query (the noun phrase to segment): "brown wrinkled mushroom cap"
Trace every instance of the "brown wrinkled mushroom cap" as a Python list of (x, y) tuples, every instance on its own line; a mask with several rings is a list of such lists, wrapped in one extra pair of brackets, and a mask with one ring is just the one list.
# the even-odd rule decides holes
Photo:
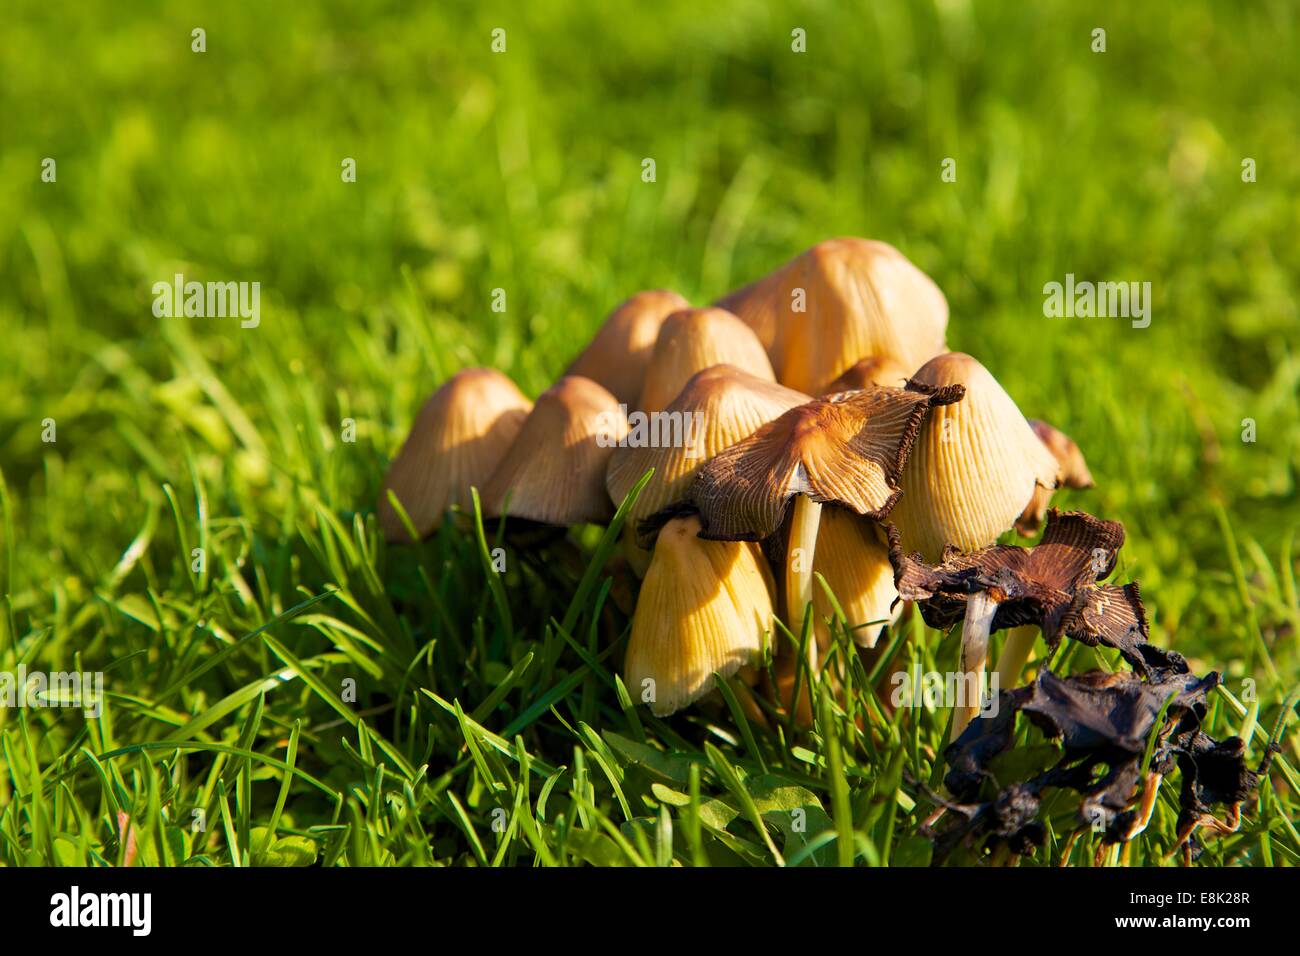
[(909, 376), (907, 371), (894, 359), (883, 356), (862, 358), (821, 389), (821, 395), (830, 395), (838, 392), (860, 389), (870, 384), (899, 388), (904, 387)]
[(582, 376), (566, 376), (537, 399), (533, 409), (520, 428), (517, 437), (485, 487), (481, 501), (485, 516), (498, 517), (508, 509), (509, 516), (559, 526), (607, 522), (615, 511), (604, 488), (604, 476), (614, 448), (627, 431), (626, 419), (615, 397), (598, 384)]
[[(769, 352), (780, 383), (814, 395), (863, 356), (889, 357), (910, 371), (944, 350), (948, 313), (947, 302), (935, 283), (896, 249), (886, 243), (850, 237), (822, 241), (766, 277), (724, 298), (717, 304), (735, 313), (754, 329)], [(802, 290), (804, 310), (796, 313), (798, 290)]]
[(816, 502), (837, 504), (878, 520), (888, 514), (900, 496), (899, 482), (914, 440), (931, 407), (960, 400), (961, 388), (935, 390), (922, 385), (900, 390), (876, 386), (811, 401), (792, 409), (757, 430), (752, 436), (722, 451), (698, 471), (688, 498), (699, 510), (705, 538), (731, 540), (762, 540), (780, 528), (791, 497), (803, 493)]
[[(1078, 445), (1067, 435), (1042, 420), (1030, 420), (1029, 425), (1058, 462), (1057, 485), (1073, 489), (1086, 489), (1094, 486), (1094, 481)], [(1048, 508), (1053, 491), (1040, 485), (1035, 488), (1032, 498), (1016, 522), (1017, 533), (1026, 536), (1036, 533)]]
[[(654, 476), (642, 491), (628, 517), (628, 525), (636, 529), (643, 519), (684, 498), (698, 469), (722, 450), (743, 439), (784, 412), (808, 401), (809, 397), (728, 365), (716, 365), (695, 374), (672, 402), (657, 416), (633, 414), (627, 447), (616, 448), (611, 458), (605, 484), (616, 506), (650, 467), (655, 469)], [(646, 546), (651, 535), (639, 539)]]
[(588, 345), (564, 374), (584, 376), (603, 386), (623, 404), (634, 407), (639, 399), (648, 365), (664, 319), (671, 313), (688, 307), (689, 303), (677, 293), (666, 290), (650, 290), (636, 293), (618, 306), (607, 318)]
[[(813, 564), (814, 572), (822, 575), (842, 610), (855, 643), (864, 647), (874, 647), (885, 625), (891, 616), (891, 610), (898, 598), (887, 545), (881, 540), (875, 522), (839, 508), (827, 508), (821, 514)], [(814, 624), (816, 639), (823, 650), (830, 645), (831, 633), (825, 621), (834, 617), (834, 609), (823, 588), (816, 584), (813, 589)]]
[(653, 557), (639, 593), (625, 663), (626, 684), (634, 700), (643, 701), (650, 690), (649, 706), (655, 715), (668, 715), (699, 699), (713, 688), (715, 672), (728, 677), (745, 665), (758, 662), (767, 643), (773, 617), (770, 575), (758, 546), (752, 543), (707, 541), (698, 537), (699, 519), (691, 516), (672, 519), (664, 526), (656, 542)]
[(1021, 515), (1037, 486), (1051, 488), (1056, 484), (1057, 461), (1037, 437), (1009, 395), (978, 360), (962, 353), (946, 353), (927, 362), (916, 374), (912, 381), (935, 387), (962, 385), (966, 390), (964, 401), (937, 410), (926, 422), (901, 482), (904, 494), (892, 518), (900, 530), (905, 547), (919, 551), (933, 561), (949, 544), (966, 551), (990, 545)]
[(1181, 656), (1146, 643), (1148, 624), (1136, 582), (1122, 586), (1096, 584), (1112, 572), (1125, 537), (1122, 524), (1078, 512), (1061, 512), (1051, 508), (1042, 540), (1033, 547), (997, 545), (970, 552), (947, 548), (938, 564), (929, 565), (917, 554), (905, 554), (897, 528), (888, 529), (896, 586), (901, 598), (917, 602), (927, 625), (945, 630), (964, 617), (969, 594), (986, 591), (998, 602), (990, 630), (1027, 625), (1039, 625), (1050, 648), (1064, 636), (1092, 645), (1115, 647), (1140, 674), (1186, 673), (1186, 665)]
[(673, 401), (694, 374), (715, 365), (729, 364), (759, 378), (773, 382), (775, 378), (767, 354), (753, 332), (733, 314), (717, 307), (676, 311), (664, 320), (645, 374), (644, 384), (637, 407), (644, 412), (660, 411)]
[(391, 462), (379, 495), (377, 517), (385, 538), (391, 542), (409, 540), (409, 534), (387, 496), (392, 489), (421, 538), (438, 527), (447, 508), (454, 505), (466, 510), (471, 506), (470, 487), (484, 485), (514, 440), (532, 405), (507, 376), (491, 368), (468, 368), (453, 375), (424, 402), (397, 457)]

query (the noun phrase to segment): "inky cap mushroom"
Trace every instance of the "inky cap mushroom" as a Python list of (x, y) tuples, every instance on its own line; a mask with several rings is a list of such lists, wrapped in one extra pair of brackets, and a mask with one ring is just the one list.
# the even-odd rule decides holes
[(508, 512), (509, 516), (557, 526), (607, 522), (615, 512), (603, 485), (610, 456), (627, 431), (626, 419), (615, 397), (595, 382), (580, 376), (566, 376), (536, 399), (536, 404), (520, 428), (516, 438), (484, 489), (482, 501), (485, 516), (496, 517)]
[[(1067, 435), (1042, 420), (1030, 420), (1029, 424), (1035, 433), (1052, 454), (1058, 463), (1057, 486), (1075, 489), (1086, 489), (1094, 486), (1094, 481), (1078, 445)], [(1029, 503), (1016, 522), (1016, 531), (1025, 537), (1036, 533), (1040, 527), (1052, 496), (1052, 490), (1039, 485), (1035, 489)]]
[(650, 290), (636, 293), (618, 306), (607, 318), (589, 344), (566, 371), (565, 375), (581, 375), (602, 385), (624, 405), (634, 407), (639, 400), (648, 364), (664, 320), (671, 313), (688, 307), (689, 303), (675, 292), (664, 290)]
[(403, 447), (388, 469), (378, 500), (377, 516), (385, 537), (390, 542), (409, 540), (409, 533), (390, 502), (388, 492), (393, 491), (421, 538), (437, 528), (448, 506), (469, 507), (471, 486), (484, 486), (516, 436), (532, 405), (507, 376), (491, 368), (469, 368), (456, 373), (427, 399), (417, 415)]
[(1055, 459), (1035, 434), (1009, 395), (976, 359), (961, 353), (946, 353), (924, 364), (912, 381), (934, 387), (965, 386), (964, 401), (938, 410), (925, 424), (902, 480), (903, 496), (892, 518), (902, 534), (903, 545), (934, 561), (948, 545), (967, 551), (991, 545), (1004, 531), (1008, 531), (1029, 502), (1036, 487), (1054, 488), (1058, 467)]
[(802, 624), (804, 610), (812, 597), (812, 575), (822, 503), (832, 503), (879, 521), (890, 512), (900, 495), (899, 482), (913, 442), (931, 407), (960, 400), (962, 388), (932, 389), (921, 384), (898, 389), (875, 386), (811, 401), (792, 409), (757, 430), (752, 436), (722, 451), (698, 471), (688, 497), (700, 513), (704, 538), (730, 540), (764, 540), (782, 526), (792, 498), (795, 502), (791, 528), (787, 580), (787, 614), (795, 632)]
[(774, 382), (775, 378), (768, 356), (752, 331), (733, 314), (717, 307), (674, 312), (664, 320), (647, 368), (638, 408), (647, 413), (663, 410), (675, 398), (694, 374), (717, 364), (729, 364), (757, 377)]
[(713, 688), (715, 673), (727, 678), (744, 665), (758, 663), (766, 646), (773, 619), (770, 576), (758, 546), (754, 543), (709, 541), (698, 537), (699, 521), (693, 515), (671, 519), (661, 530), (637, 602), (625, 663), (628, 688), (635, 698), (647, 703), (655, 715), (668, 715), (699, 699)]
[[(1040, 627), (1050, 649), (1055, 647), (1063, 635), (1094, 646), (1100, 644), (1116, 648), (1140, 674), (1154, 678), (1187, 672), (1186, 662), (1175, 652), (1162, 650), (1147, 643), (1148, 625), (1136, 583), (1121, 586), (1097, 584), (1111, 573), (1124, 540), (1123, 525), (1081, 513), (1051, 510), (1041, 543), (1030, 548), (1002, 544), (967, 553), (947, 548), (939, 564), (927, 565), (918, 554), (905, 555), (897, 528), (889, 527), (890, 556), (895, 568), (895, 582), (901, 598), (917, 602), (928, 626), (945, 630), (962, 619), (962, 671), (982, 677), (991, 631), (1030, 624)], [(954, 715), (953, 737), (964, 728), (978, 704), (969, 702)]]
[(810, 394), (824, 393), (826, 385), (864, 356), (889, 357), (910, 371), (943, 350), (949, 310), (943, 295), (934, 282), (891, 245), (852, 237), (821, 242), (769, 275), (721, 300), (718, 304), (740, 316), (755, 332), (768, 350), (780, 383)]
[[(809, 401), (809, 397), (728, 365), (716, 365), (695, 374), (668, 407), (659, 413), (633, 413), (626, 446), (614, 450), (605, 482), (613, 502), (618, 505), (646, 471), (653, 467), (656, 473), (640, 494), (627, 520), (632, 527), (669, 505), (684, 498), (698, 469), (722, 450), (751, 435), (758, 428), (791, 408)], [(652, 534), (641, 536), (640, 543), (647, 547)]]

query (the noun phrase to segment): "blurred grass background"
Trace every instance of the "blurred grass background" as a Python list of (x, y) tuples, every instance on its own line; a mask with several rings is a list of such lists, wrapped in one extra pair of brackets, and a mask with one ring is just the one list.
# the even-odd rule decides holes
[[(550, 384), (618, 300), (643, 287), (670, 287), (703, 304), (827, 237), (856, 234), (892, 242), (936, 280), (951, 303), (950, 347), (978, 355), (1026, 411), (1071, 433), (1086, 453), (1099, 488), (1061, 498), (1128, 526), (1123, 574), (1141, 579), (1157, 639), (1230, 679), (1256, 678), (1274, 708), (1300, 675), (1293, 548), (1300, 441), (1297, 286), (1300, 214), (1300, 8), (1291, 2), (1101, 4), (932, 2), (842, 3), (476, 4), (46, 3), (10, 0), (0, 41), (0, 455), (5, 500), (0, 663), (105, 668), (134, 723), (118, 744), (161, 739), (274, 661), (264, 649), (230, 660), (163, 706), (156, 697), (192, 630), (226, 644), (329, 585), (365, 591), (336, 572), (388, 578), (400, 555), (347, 554), (353, 519), (370, 515), (382, 475), (424, 397), (451, 372), (470, 364), (499, 365), (533, 396)], [(155, 319), (150, 286), (179, 272), (188, 279), (262, 282), (262, 325), (245, 331), (232, 319)], [(1075, 277), (1152, 282), (1153, 323), (1142, 331), (1119, 319), (1044, 319), (1042, 285)], [(316, 627), (340, 642), (339, 620), (413, 652), (451, 623), (375, 613), (381, 587)], [(464, 591), (463, 640), (482, 627), (483, 576), (472, 558), (439, 571)], [(40, 714), (44, 765), (83, 741), (80, 716)], [(515, 624), (532, 641), (569, 595), (516, 597)], [(192, 732), (197, 739), (234, 738), (246, 713), (242, 704)], [(295, 689), (276, 733), (321, 704)], [(518, 650), (484, 645), (499, 678)], [(210, 553), (206, 572), (191, 572), (189, 553), (201, 540)], [(40, 181), (42, 158), (57, 160), (57, 183)], [(343, 158), (356, 159), (357, 183), (340, 181)], [(508, 311), (490, 311), (492, 289), (506, 289)], [(193, 28), (206, 29), (206, 53), (190, 52)], [(492, 29), (506, 29), (507, 52), (491, 52)], [(792, 29), (806, 30), (807, 53), (791, 52)], [(357, 422), (356, 443), (340, 441), (342, 419)], [(944, 158), (956, 159), (957, 182), (940, 181)], [(656, 160), (657, 182), (641, 181), (644, 157)], [(1256, 161), (1257, 183), (1242, 182), (1243, 158)], [(1091, 51), (1094, 28), (1106, 29), (1106, 53)], [(57, 443), (42, 443), (44, 419), (56, 420)], [(1245, 418), (1258, 423), (1255, 443), (1241, 441)]]

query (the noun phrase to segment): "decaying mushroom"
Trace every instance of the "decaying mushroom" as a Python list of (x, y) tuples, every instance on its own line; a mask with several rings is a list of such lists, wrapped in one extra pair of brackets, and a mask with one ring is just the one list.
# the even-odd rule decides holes
[[(1137, 585), (1099, 585), (1113, 571), (1124, 536), (1123, 525), (1079, 512), (1060, 512), (1052, 508), (1041, 542), (1033, 547), (1000, 545), (969, 552), (948, 548), (937, 565), (926, 564), (918, 554), (905, 554), (897, 528), (888, 529), (896, 585), (902, 599), (917, 601), (927, 625), (944, 630), (962, 619), (961, 669), (968, 685), (982, 686), (990, 632), (1023, 625), (1038, 626), (1051, 649), (1063, 635), (1094, 646), (1100, 644), (1116, 648), (1141, 675), (1156, 679), (1188, 672), (1185, 660), (1175, 652), (1160, 649), (1146, 642), (1148, 628)], [(978, 707), (978, 693), (969, 693), (962, 706), (955, 708), (952, 734), (958, 736)]]
[[(962, 821), (938, 835), (934, 863), (940, 863), (958, 844), (980, 838), (1019, 854), (1031, 853), (1047, 835), (1039, 818), (1044, 792), (1052, 788), (1072, 789), (1080, 795), (1076, 824), (1100, 833), (1103, 846), (1129, 841), (1145, 828), (1154, 810), (1160, 781), (1177, 767), (1183, 777), (1176, 842), (1183, 846), (1197, 827), (1206, 826), (1225, 833), (1236, 830), (1241, 805), (1254, 791), (1267, 762), (1254, 772), (1245, 766), (1243, 741), (1235, 737), (1219, 742), (1202, 732), (1207, 693), (1220, 683), (1217, 672), (1202, 679), (1188, 673), (1168, 673), (1151, 682), (1130, 673), (1092, 672), (1061, 678), (1044, 668), (1032, 684), (1001, 693), (995, 712), (977, 717), (945, 752), (949, 770), (944, 781), (954, 800), (930, 796)], [(996, 760), (1013, 746), (1018, 714), (1023, 714), (1046, 735), (1062, 742), (1061, 760), (1022, 782), (996, 782)], [(1157, 736), (1145, 777), (1142, 765), (1153, 730)], [(1212, 816), (1217, 804), (1228, 808), (1224, 821)]]
[(767, 355), (754, 333), (733, 314), (718, 308), (680, 310), (671, 314), (664, 320), (647, 367), (643, 386), (637, 408), (646, 413), (661, 411), (676, 397), (694, 374), (717, 364), (730, 364), (752, 375), (772, 382), (776, 380)]
[(795, 634), (800, 632), (805, 611), (811, 599), (817, 536), (823, 503), (831, 503), (878, 521), (888, 514), (899, 498), (899, 480), (916, 435), (931, 408), (960, 400), (962, 388), (932, 389), (920, 384), (898, 389), (876, 386), (817, 399), (792, 409), (758, 429), (750, 437), (722, 451), (698, 471), (687, 497), (700, 513), (703, 537), (710, 539), (760, 541), (779, 531), (794, 499), (786, 564), (787, 617)]
[(417, 534), (423, 538), (438, 527), (448, 506), (470, 507), (470, 488), (484, 486), (514, 440), (532, 405), (507, 376), (491, 368), (469, 368), (456, 373), (433, 393), (420, 410), (402, 448), (389, 467), (378, 499), (377, 516), (385, 537), (390, 542), (409, 540), (410, 536), (387, 494), (392, 491), (406, 512)]
[(612, 452), (627, 430), (627, 421), (615, 397), (595, 382), (580, 376), (566, 376), (539, 397), (509, 449), (487, 483), (482, 496), (483, 513), (490, 518), (504, 515), (556, 526), (607, 522), (615, 512), (605, 489), (605, 475)]
[(758, 663), (767, 645), (773, 621), (770, 572), (757, 544), (745, 542), (711, 541), (699, 537), (700, 523), (694, 515), (671, 519), (660, 531), (637, 601), (625, 663), (626, 683), (634, 698), (648, 704), (655, 715), (668, 715), (698, 700), (714, 687), (715, 675), (727, 678), (745, 665)]
[(821, 242), (766, 277), (725, 297), (718, 304), (740, 316), (757, 334), (771, 356), (778, 382), (813, 395), (823, 393), (826, 385), (864, 356), (888, 357), (910, 371), (944, 350), (949, 307), (936, 284), (896, 249), (886, 243), (856, 238), (840, 238)]
[(610, 314), (587, 346), (564, 374), (584, 376), (605, 387), (620, 403), (632, 408), (639, 400), (648, 364), (665, 318), (672, 313), (688, 307), (688, 302), (675, 292), (664, 290), (649, 290), (636, 293), (623, 302)]
[[(640, 441), (634, 441), (635, 428), (629, 431), (629, 442), (612, 453), (605, 482), (612, 501), (619, 504), (645, 472), (653, 467), (654, 475), (641, 492), (628, 516), (628, 527), (635, 528), (652, 515), (684, 497), (698, 469), (724, 449), (751, 435), (756, 429), (790, 409), (809, 401), (809, 397), (726, 364), (716, 365), (695, 374), (672, 402), (661, 413), (643, 418), (639, 423), (649, 430)], [(640, 535), (639, 545), (647, 547), (653, 534)]]
[(915, 375), (913, 381), (936, 388), (964, 386), (965, 398), (958, 404), (937, 410), (924, 425), (902, 479), (903, 496), (891, 519), (899, 528), (905, 548), (918, 551), (928, 560), (934, 560), (950, 545), (966, 552), (992, 544), (1024, 510), (1037, 486), (1054, 487), (1058, 465), (1004, 389), (976, 359), (962, 353), (946, 353), (927, 362)]
[[(1067, 435), (1042, 420), (1029, 420), (1030, 426), (1058, 463), (1057, 486), (1075, 489), (1085, 489), (1094, 487), (1094, 480), (1078, 445)], [(1052, 490), (1038, 484), (1029, 503), (1015, 523), (1016, 530), (1024, 537), (1038, 532), (1052, 496)]]

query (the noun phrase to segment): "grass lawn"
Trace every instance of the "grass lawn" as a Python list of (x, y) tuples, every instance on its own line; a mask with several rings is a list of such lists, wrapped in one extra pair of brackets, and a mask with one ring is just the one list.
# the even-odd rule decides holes
[[(824, 706), (813, 733), (764, 733), (719, 704), (661, 719), (631, 704), (619, 677), (629, 621), (615, 606), (600, 528), (576, 529), (564, 554), (509, 545), (505, 575), (488, 567), (498, 530), (443, 529), (421, 546), (384, 546), (373, 513), (381, 479), (424, 397), (460, 367), (493, 364), (534, 397), (556, 379), (613, 306), (636, 289), (666, 287), (703, 305), (829, 236), (858, 235), (890, 241), (937, 281), (950, 302), (949, 347), (979, 356), (1030, 417), (1049, 419), (1081, 445), (1098, 485), (1055, 501), (1125, 523), (1118, 581), (1140, 580), (1156, 642), (1225, 677), (1206, 718), (1215, 737), (1249, 732), (1253, 766), (1300, 689), (1298, 565), (1300, 178), (1300, 11), (1290, 2), (1109, 4), (968, 2), (653, 4), (146, 3), (9, 3), (0, 44), (0, 672), (102, 671), (105, 699), (96, 717), (75, 708), (0, 708), (0, 864), (789, 864), (926, 865), (933, 843), (918, 831), (941, 778), (947, 709), (883, 709), (858, 669), (846, 700)], [(1300, 864), (1300, 746), (1293, 721), (1236, 834), (1203, 837), (1199, 865)], [(200, 281), (260, 281), (260, 320), (155, 317), (151, 286), (178, 273)], [(1151, 321), (1044, 317), (1043, 285), (1077, 279), (1151, 282)], [(908, 614), (878, 670), (953, 670), (958, 642)], [(1178, 788), (1170, 786), (1120, 863), (1172, 866)], [(1067, 844), (1073, 807), (1058, 802), (1045, 846), (1021, 865), (1093, 864), (1094, 835)], [(1123, 667), (1116, 654), (1070, 646), (1052, 664), (1059, 673)]]

